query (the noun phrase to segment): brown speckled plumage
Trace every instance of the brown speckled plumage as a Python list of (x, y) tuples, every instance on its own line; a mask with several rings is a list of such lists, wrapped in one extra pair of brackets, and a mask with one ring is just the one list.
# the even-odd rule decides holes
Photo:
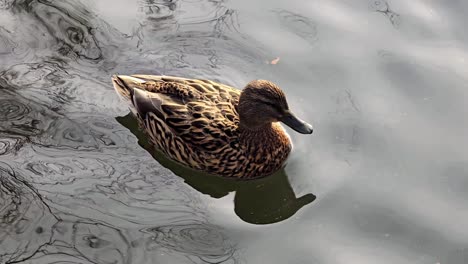
[(199, 80), (165, 76), (139, 75), (130, 76), (113, 76), (114, 87), (122, 98), (130, 103), (132, 110), (137, 116), (153, 144), (171, 158), (189, 167), (225, 177), (252, 178), (270, 175), (282, 167), (292, 148), (289, 137), (278, 122), (285, 111), (289, 111), (284, 94), (277, 86), (267, 81), (252, 81), (244, 90), (241, 97), (241, 91), (228, 86), (207, 80)]

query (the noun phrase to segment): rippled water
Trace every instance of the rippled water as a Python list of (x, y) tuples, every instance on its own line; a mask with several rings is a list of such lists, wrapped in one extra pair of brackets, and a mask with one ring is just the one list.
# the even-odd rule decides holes
[[(323, 1), (123, 0), (48, 1), (44, 0), (0, 0), (0, 263), (419, 263), (468, 264), (468, 158), (467, 123), (468, 35), (464, 26), (467, 22), (468, 4), (462, 1), (342, 0)], [(117, 97), (110, 82), (110, 75), (115, 73), (163, 74), (212, 79), (239, 87), (256, 78), (271, 79), (283, 88), (293, 109), (304, 119), (314, 124), (316, 131), (311, 137), (290, 133), (296, 145), (286, 169), (266, 179), (240, 182), (207, 176), (178, 166), (151, 148), (124, 104)]]

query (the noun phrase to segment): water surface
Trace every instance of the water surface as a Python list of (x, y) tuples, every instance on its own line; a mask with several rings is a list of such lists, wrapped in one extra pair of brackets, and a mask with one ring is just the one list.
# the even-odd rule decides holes
[[(461, 1), (367, 1), (286, 1), (140, 0), (94, 1), (0, 0), (0, 263), (384, 263), (468, 263), (468, 158), (467, 124), (468, 35), (464, 27), (467, 22), (468, 5)], [(109, 77), (115, 73), (127, 74), (138, 73), (175, 75), (216, 80), (240, 88), (252, 79), (262, 78), (274, 81), (286, 92), (290, 106), (302, 118), (314, 124), (315, 132), (310, 137), (291, 132), (294, 150), (285, 169), (266, 179), (242, 182), (211, 177), (179, 167), (152, 149), (112, 87)]]

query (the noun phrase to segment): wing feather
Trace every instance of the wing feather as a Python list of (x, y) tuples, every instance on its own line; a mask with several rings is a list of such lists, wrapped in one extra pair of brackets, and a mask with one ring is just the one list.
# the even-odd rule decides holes
[(231, 143), (232, 139), (236, 138), (238, 134), (238, 127), (239, 119), (235, 106), (238, 102), (239, 92), (233, 88), (225, 85), (215, 83), (211, 81), (204, 81), (162, 76), (151, 76), (151, 79), (143, 75), (135, 75), (134, 77), (145, 79), (144, 90), (136, 88), (134, 90), (133, 103), (142, 119), (148, 119), (148, 112), (154, 113), (156, 117), (156, 121), (162, 125), (167, 126), (174, 136), (181, 138), (186, 144), (195, 147), (200, 148), (208, 152), (213, 152)]

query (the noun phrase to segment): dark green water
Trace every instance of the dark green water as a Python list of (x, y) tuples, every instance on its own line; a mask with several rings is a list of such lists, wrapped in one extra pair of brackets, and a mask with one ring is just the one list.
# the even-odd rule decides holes
[[(468, 5), (462, 1), (349, 1), (339, 0), (327, 1), (107, 0), (92, 1), (0, 0), (0, 263), (329, 263), (468, 264), (468, 156), (467, 123), (468, 35), (464, 26), (467, 22)], [(285, 169), (268, 178), (242, 182), (205, 175), (179, 166), (152, 149), (112, 87), (109, 77), (115, 73), (161, 74), (210, 79), (241, 88), (252, 79), (270, 79), (282, 87), (294, 112), (314, 125), (315, 133), (309, 136), (290, 133), (294, 143), (294, 150)]]

